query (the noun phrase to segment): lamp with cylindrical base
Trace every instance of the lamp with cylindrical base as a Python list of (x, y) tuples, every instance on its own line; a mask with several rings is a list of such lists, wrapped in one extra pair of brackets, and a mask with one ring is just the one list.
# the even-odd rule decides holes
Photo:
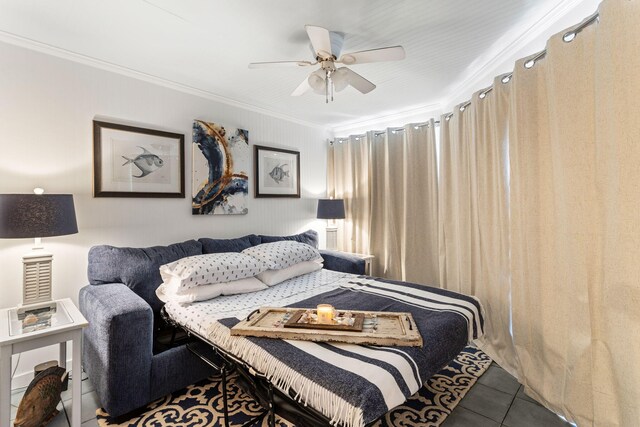
[(333, 250), (337, 249), (337, 226), (335, 222), (336, 219), (345, 219), (345, 214), (344, 199), (319, 199), (318, 203), (317, 214), (317, 219), (328, 219), (329, 221), (326, 229), (327, 241), (326, 245), (327, 249)]
[(41, 189), (36, 189), (36, 194), (0, 194), (0, 238), (35, 238), (34, 249), (23, 257), (23, 305), (51, 300), (52, 254), (45, 252), (42, 248), (40, 238), (73, 234), (78, 232), (73, 199), (71, 194), (59, 194), (43, 195)]

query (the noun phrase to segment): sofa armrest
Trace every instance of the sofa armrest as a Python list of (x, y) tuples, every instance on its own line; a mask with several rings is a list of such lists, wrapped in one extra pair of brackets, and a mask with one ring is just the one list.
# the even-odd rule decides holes
[(79, 295), (79, 308), (90, 324), (83, 332), (83, 362), (85, 370), (92, 381), (103, 406), (111, 416), (119, 416), (147, 403), (151, 392), (150, 388), (152, 360), (153, 314), (151, 307), (144, 300), (122, 283), (99, 285), (89, 285), (82, 288)]
[(361, 275), (365, 274), (365, 261), (361, 258), (357, 256), (343, 252), (326, 250), (320, 250), (320, 253), (324, 261), (324, 268), (330, 270)]

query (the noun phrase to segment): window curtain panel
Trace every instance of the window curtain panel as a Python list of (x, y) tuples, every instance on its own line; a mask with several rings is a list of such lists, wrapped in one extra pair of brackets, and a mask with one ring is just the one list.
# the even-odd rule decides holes
[(338, 247), (346, 251), (354, 253), (370, 253), (371, 215), (372, 167), (370, 159), (371, 153), (371, 145), (369, 135), (353, 136), (339, 142), (334, 142), (329, 146), (328, 157), (328, 196), (344, 200), (345, 206), (345, 218), (339, 228), (338, 237)]
[(461, 111), (460, 105), (451, 116), (442, 116), (441, 123), (440, 186), (439, 190), (440, 204), (440, 283), (443, 288), (477, 296), (482, 302), (485, 309), (485, 335), (478, 344), (494, 360), (513, 375), (517, 375), (517, 359), (510, 331), (511, 315), (511, 288), (509, 267), (508, 137), (510, 85), (501, 83), (502, 76), (496, 78), (491, 89), (474, 93), (470, 104)]
[(546, 56), (529, 69), (524, 68), (525, 59), (517, 62), (513, 79), (510, 131), (511, 187), (511, 256), (514, 340), (520, 365), (520, 377), (528, 394), (580, 426), (640, 426), (640, 363), (640, 121), (640, 33), (640, 1), (610, 0), (600, 4), (600, 24), (588, 26), (570, 43), (565, 43), (560, 33), (549, 40)]
[(433, 120), (423, 125), (410, 124), (398, 129), (389, 129), (385, 132), (370, 132), (372, 154), (371, 158), (373, 177), (371, 236), (371, 251), (376, 257), (373, 263), (375, 274), (389, 278), (430, 285), (437, 285), (439, 278), (438, 245), (438, 179), (436, 147), (435, 124)]
[(438, 253), (438, 187), (435, 124), (433, 120), (425, 124), (413, 124), (397, 129), (389, 129), (385, 132), (369, 132), (365, 135), (353, 136), (341, 142), (335, 142), (329, 147), (328, 162), (328, 192), (330, 196), (345, 199), (346, 218), (339, 232), (339, 247), (344, 250), (360, 253), (371, 253), (376, 256), (372, 264), (372, 274), (393, 279), (404, 280), (424, 284), (437, 285), (439, 276)]

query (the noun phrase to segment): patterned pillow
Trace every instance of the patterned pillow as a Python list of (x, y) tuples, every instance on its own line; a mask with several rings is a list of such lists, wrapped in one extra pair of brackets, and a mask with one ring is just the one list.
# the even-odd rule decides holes
[(223, 295), (231, 295), (254, 292), (266, 289), (269, 287), (255, 276), (242, 279), (228, 282), (202, 286), (198, 286), (193, 288), (184, 289), (178, 294), (173, 294), (168, 291), (165, 283), (161, 284), (156, 291), (156, 295), (161, 301), (166, 303), (172, 301), (182, 304), (187, 304), (200, 301), (208, 300)]
[(248, 255), (234, 252), (201, 255), (184, 258), (160, 267), (160, 273), (168, 293), (180, 294), (184, 290), (198, 286), (228, 282), (255, 276), (268, 268), (262, 262)]
[(283, 269), (275, 270), (268, 270), (261, 273), (255, 277), (268, 286), (273, 286), (286, 280), (319, 270), (323, 267), (322, 262), (316, 260), (312, 261), (305, 261)]
[(322, 259), (318, 250), (310, 245), (293, 241), (279, 241), (277, 242), (262, 244), (243, 250), (242, 254), (249, 255), (263, 263), (268, 269), (275, 270), (282, 269), (301, 262), (319, 259)]

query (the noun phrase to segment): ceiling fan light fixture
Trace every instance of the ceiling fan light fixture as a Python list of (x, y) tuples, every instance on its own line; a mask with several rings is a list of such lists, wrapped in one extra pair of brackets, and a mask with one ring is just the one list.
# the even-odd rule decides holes
[(346, 65), (351, 65), (355, 63), (356, 61), (355, 57), (349, 54), (345, 54), (340, 58), (340, 62), (344, 63)]
[(346, 68), (340, 68), (331, 74), (331, 78), (334, 85), (334, 89), (338, 92), (344, 90), (349, 84), (349, 74)]
[(322, 94), (326, 93), (325, 92), (325, 79), (317, 73), (313, 73), (309, 75), (308, 80), (309, 85), (313, 89), (315, 93)]

